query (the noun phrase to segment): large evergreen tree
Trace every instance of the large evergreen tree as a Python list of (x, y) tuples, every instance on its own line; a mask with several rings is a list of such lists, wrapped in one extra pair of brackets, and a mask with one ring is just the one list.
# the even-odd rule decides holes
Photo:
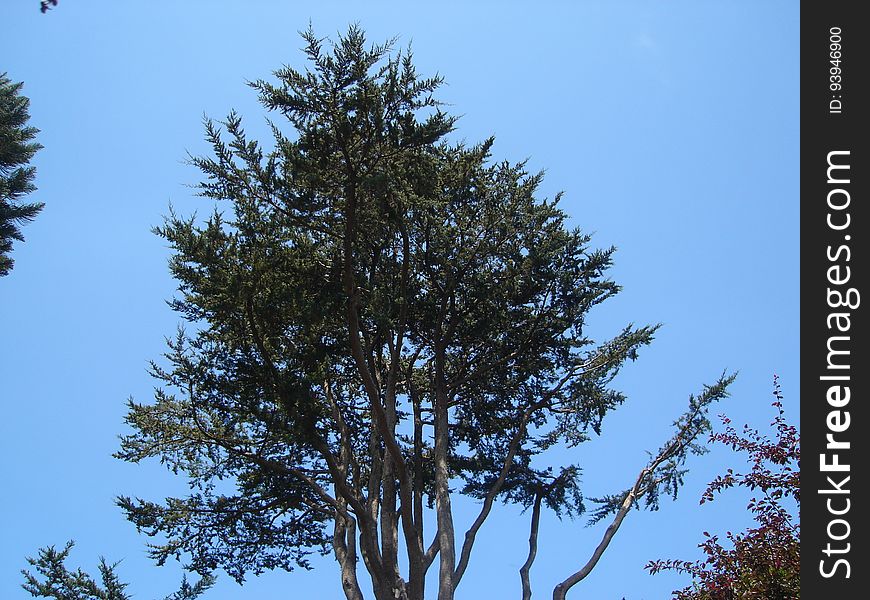
[[(201, 194), (218, 202), (218, 209), (205, 221), (171, 215), (158, 231), (175, 250), (170, 266), (181, 293), (171, 304), (189, 325), (171, 340), (164, 360), (152, 363), (152, 374), (162, 383), (152, 404), (130, 403), (129, 426), (118, 456), (132, 462), (154, 457), (190, 480), (191, 494), (161, 502), (121, 497), (119, 503), (139, 529), (160, 539), (151, 547), (157, 561), (185, 555), (191, 569), (205, 574), (219, 568), (241, 581), (247, 574), (306, 565), (310, 553), (331, 551), (339, 564), (344, 595), (359, 600), (369, 588), (378, 600), (423, 599), (426, 573), (437, 560), (439, 600), (450, 600), (470, 564), (475, 539), (497, 500), (533, 508), (529, 553), (522, 575), (524, 595), (531, 595), (528, 573), (534, 559), (541, 507), (572, 515), (583, 512), (578, 465), (551, 465), (548, 450), (576, 446), (600, 430), (605, 414), (625, 401), (609, 384), (624, 363), (652, 340), (656, 327), (626, 327), (611, 339), (596, 343), (585, 333), (588, 311), (619, 291), (606, 275), (614, 249), (591, 249), (589, 236), (568, 226), (558, 199), (539, 198), (540, 174), (528, 174), (523, 165), (490, 160), (492, 140), (471, 146), (446, 141), (455, 124), (433, 96), (442, 80), (417, 75), (410, 54), (368, 44), (356, 26), (331, 45), (305, 32), (310, 69), (281, 68), (276, 83), (254, 82), (263, 105), (291, 125), (273, 124), (274, 146), (269, 150), (248, 137), (235, 113), (220, 124), (205, 122), (214, 155), (191, 160), (205, 174)], [(724, 396), (731, 377), (724, 377), (691, 400), (674, 433), (625, 491), (602, 498), (594, 518), (614, 518), (588, 563), (555, 588), (559, 599), (592, 569), (628, 511), (642, 498), (654, 508), (661, 492), (677, 493), (685, 458), (707, 426), (707, 404)], [(463, 534), (454, 522), (452, 500), (458, 493), (481, 501), (478, 516)]]
[(22, 198), (36, 189), (33, 183), (36, 168), (29, 165), (30, 161), (41, 146), (34, 141), (38, 129), (27, 125), (29, 100), (20, 94), (23, 83), (13, 83), (4, 72), (0, 77), (0, 276), (8, 275), (14, 262), (10, 255), (12, 250), (13, 240), (24, 241), (19, 225), (33, 219), (43, 207), (43, 203), (21, 203)]

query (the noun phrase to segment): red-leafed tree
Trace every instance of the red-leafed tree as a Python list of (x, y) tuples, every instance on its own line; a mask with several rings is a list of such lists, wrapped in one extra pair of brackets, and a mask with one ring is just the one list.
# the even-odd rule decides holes
[(654, 574), (663, 570), (673, 570), (691, 575), (694, 581), (689, 587), (673, 592), (675, 600), (792, 600), (800, 597), (800, 525), (796, 515), (800, 506), (799, 474), (800, 470), (800, 440), (797, 428), (786, 422), (779, 381), (774, 377), (774, 406), (778, 413), (771, 424), (775, 434), (774, 440), (747, 425), (739, 434), (727, 417), (721, 417), (726, 431), (711, 435), (711, 441), (726, 444), (735, 451), (748, 453), (751, 470), (746, 473), (736, 473), (731, 469), (711, 482), (701, 498), (701, 503), (712, 501), (719, 492), (737, 486), (748, 488), (755, 493), (747, 506), (758, 524), (742, 533), (726, 532), (727, 545), (719, 537), (704, 531), (705, 540), (699, 546), (707, 557), (699, 561), (659, 560), (650, 562), (646, 568)]

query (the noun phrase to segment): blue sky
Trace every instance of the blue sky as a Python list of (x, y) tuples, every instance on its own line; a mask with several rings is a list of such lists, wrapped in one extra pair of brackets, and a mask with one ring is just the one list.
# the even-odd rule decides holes
[[(604, 338), (628, 323), (664, 323), (655, 343), (616, 380), (630, 400), (604, 423), (604, 435), (585, 444), (567, 459), (584, 465), (584, 491), (589, 497), (627, 487), (685, 405), (686, 397), (727, 369), (741, 372), (728, 402), (715, 410), (761, 427), (771, 420), (772, 375), (780, 374), (790, 418), (798, 420), (799, 3), (795, 2), (642, 2), (462, 3), (201, 1), (91, 2), (64, 0), (48, 15), (40, 15), (37, 0), (5, 0), (0, 7), (0, 71), (25, 84), (33, 125), (40, 128), (36, 199), (47, 206), (14, 250), (15, 270), (0, 282), (0, 478), (0, 598), (26, 598), (18, 572), (38, 547), (76, 539), (73, 563), (92, 570), (100, 554), (121, 562), (120, 571), (138, 600), (163, 597), (181, 580), (178, 566), (153, 567), (145, 555), (144, 542), (112, 503), (118, 493), (157, 498), (183, 491), (183, 483), (156, 464), (129, 465), (111, 458), (123, 429), (125, 398), (149, 399), (153, 384), (145, 372), (147, 360), (159, 356), (179, 320), (164, 303), (175, 291), (165, 263), (169, 252), (151, 231), (172, 204), (179, 213), (208, 213), (211, 204), (192, 195), (199, 174), (183, 160), (204, 151), (202, 115), (220, 118), (235, 107), (252, 131), (265, 131), (263, 112), (245, 81), (267, 77), (283, 64), (303, 65), (298, 32), (311, 21), (318, 34), (335, 35), (357, 20), (375, 42), (399, 34), (401, 44), (412, 42), (419, 72), (447, 78), (440, 96), (460, 118), (457, 136), (473, 142), (495, 134), (495, 159), (528, 160), (531, 170), (546, 169), (545, 193), (565, 192), (563, 208), (602, 246), (618, 246), (612, 275), (625, 290), (591, 315), (591, 327)], [(740, 530), (750, 522), (739, 493), (699, 508), (698, 497), (716, 473), (743, 460), (722, 450), (695, 459), (680, 498), (655, 513), (632, 512), (596, 570), (568, 596), (635, 600), (664, 598), (685, 579), (670, 575), (649, 576), (641, 567), (652, 558), (695, 558), (702, 531)], [(501, 507), (484, 528), (458, 598), (519, 597), (518, 569), (525, 558), (529, 517)], [(604, 529), (545, 516), (533, 578), (537, 597), (549, 597), (553, 585), (584, 564)], [(340, 597), (337, 563), (327, 556), (311, 572), (273, 573), (251, 580), (241, 589), (225, 575), (208, 598)], [(461, 531), (473, 518), (473, 504), (460, 502), (455, 514)]]

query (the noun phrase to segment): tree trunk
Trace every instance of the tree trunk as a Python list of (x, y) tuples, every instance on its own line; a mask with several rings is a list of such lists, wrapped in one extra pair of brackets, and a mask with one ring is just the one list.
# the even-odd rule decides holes
[(449, 441), (449, 426), (448, 403), (443, 370), (444, 357), (443, 348), (436, 350), (435, 365), (435, 444), (434, 453), (436, 506), (438, 533), (440, 545), (439, 586), (438, 600), (454, 600), (455, 541), (449, 486), (449, 468), (448, 463)]
[(539, 525), (543, 495), (540, 489), (536, 494), (532, 511), (529, 542), (529, 551), (527, 559), (520, 569), (520, 573), (522, 585), (522, 600), (530, 600), (532, 596), (532, 592), (530, 580), (530, 570), (536, 556)]
[(578, 571), (556, 586), (553, 592), (553, 600), (565, 600), (568, 590), (587, 576), (597, 564), (627, 514), (630, 510), (635, 498), (637, 483), (634, 488), (627, 494), (621, 506), (610, 525), (606, 529), (601, 541), (596, 548), (588, 562)]

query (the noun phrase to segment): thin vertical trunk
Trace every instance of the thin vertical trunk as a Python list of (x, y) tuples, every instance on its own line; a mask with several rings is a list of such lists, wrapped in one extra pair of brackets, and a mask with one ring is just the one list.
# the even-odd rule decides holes
[(434, 454), (436, 509), (439, 541), (440, 546), (439, 583), (438, 600), (454, 600), (455, 540), (449, 488), (449, 466), (448, 462), (449, 446), (449, 425), (448, 402), (444, 377), (444, 352), (442, 347), (436, 350), (435, 363), (435, 443)]
[(537, 543), (541, 510), (541, 506), (543, 498), (543, 490), (537, 490), (535, 498), (531, 518), (530, 534), (529, 539), (529, 551), (527, 559), (520, 569), (520, 573), (522, 585), (522, 600), (530, 600), (532, 596), (532, 592), (530, 580), (530, 570), (536, 556), (537, 550)]
[[(340, 564), (342, 588), (347, 600), (363, 600), (362, 592), (359, 586), (357, 575), (356, 534), (356, 521), (347, 515), (348, 503), (340, 494), (336, 484), (336, 495), (341, 511), (336, 511), (334, 524), (333, 547), (336, 558)], [(346, 481), (349, 470), (352, 474), (352, 485), (354, 490), (358, 481), (356, 464), (354, 458), (348, 429), (337, 400), (333, 393), (330, 382), (326, 380), (324, 387), (339, 434), (340, 448), (340, 456), (338, 466), (339, 475)]]
[(358, 582), (356, 568), (356, 526), (353, 520), (347, 521), (341, 516), (336, 513), (333, 541), (334, 552), (341, 569), (341, 577), (342, 589), (347, 600), (363, 600), (363, 596)]
[(409, 392), (411, 397), (413, 408), (414, 432), (414, 465), (413, 484), (414, 488), (413, 503), (413, 512), (418, 531), (418, 541), (422, 549), (424, 542), (423, 513), (423, 471), (422, 466), (423, 456), (422, 452), (423, 446), (423, 425), (421, 407), (421, 401), (413, 382), (409, 382)]
[[(393, 467), (394, 463), (389, 452), (385, 452), (383, 459), (383, 468), (381, 476), (381, 488), (382, 492), (380, 521), (382, 554), (384, 562), (384, 568), (395, 578), (399, 578), (398, 557), (398, 522), (396, 518), (397, 499), (396, 476)], [(395, 395), (391, 398), (388, 392), (386, 406), (387, 426), (390, 431), (394, 433), (396, 424)]]
[[(423, 426), (421, 410), (421, 400), (409, 374), (408, 383), (408, 391), (413, 409), (413, 462), (412, 485), (412, 516), (416, 529), (416, 543), (420, 549), (424, 548), (423, 476), (422, 462), (423, 434)], [(409, 570), (409, 595), (412, 600), (424, 600), (425, 594), (425, 576), (428, 566), (425, 556), (421, 554), (418, 562), (410, 561)], [(410, 510), (403, 505), (402, 510)]]

